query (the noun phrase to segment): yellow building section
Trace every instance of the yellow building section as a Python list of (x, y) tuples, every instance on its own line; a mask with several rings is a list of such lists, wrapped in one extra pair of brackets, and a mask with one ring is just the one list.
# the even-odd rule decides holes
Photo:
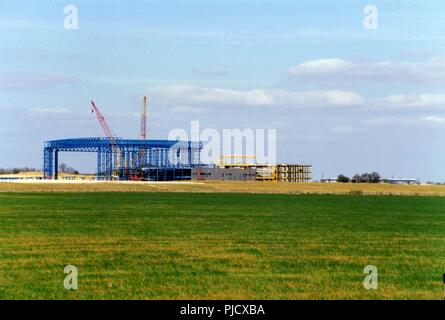
[(254, 168), (256, 168), (256, 180), (259, 181), (277, 181), (277, 173), (276, 166), (266, 165), (258, 165)]
[(261, 181), (295, 182), (311, 182), (311, 171), (312, 167), (311, 165), (295, 164), (275, 164), (277, 165), (260, 164), (256, 163), (256, 157), (251, 155), (225, 155), (220, 157), (219, 161), (215, 165), (220, 168), (247, 168), (256, 169), (256, 180)]
[(312, 165), (286, 164), (280, 164), (275, 166), (276, 170), (277, 180), (285, 182), (310, 182), (311, 178), (311, 171)]
[(256, 156), (252, 155), (222, 155), (219, 160), (216, 164), (216, 166), (221, 167), (241, 167), (246, 166), (248, 167), (255, 166), (256, 160)]

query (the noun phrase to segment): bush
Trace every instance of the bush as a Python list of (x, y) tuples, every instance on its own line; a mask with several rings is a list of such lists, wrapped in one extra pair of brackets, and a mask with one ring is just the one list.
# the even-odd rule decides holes
[(337, 182), (343, 183), (347, 183), (350, 182), (350, 178), (342, 174), (340, 174), (337, 178)]

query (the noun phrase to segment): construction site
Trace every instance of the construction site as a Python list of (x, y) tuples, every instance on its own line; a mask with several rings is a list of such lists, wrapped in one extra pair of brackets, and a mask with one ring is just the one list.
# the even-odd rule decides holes
[(91, 112), (96, 115), (98, 121), (104, 133), (103, 137), (70, 138), (45, 142), (43, 152), (43, 173), (42, 180), (75, 179), (75, 176), (59, 176), (59, 153), (64, 152), (88, 152), (97, 153), (96, 180), (115, 181), (169, 181), (204, 180), (266, 181), (289, 182), (311, 182), (311, 166), (306, 164), (258, 164), (254, 155), (224, 155), (214, 163), (202, 163), (200, 155), (203, 148), (202, 141), (156, 140), (148, 139), (147, 112), (148, 99), (145, 95), (142, 100), (139, 139), (124, 139), (116, 137), (112, 132), (104, 117), (95, 102), (91, 100)]

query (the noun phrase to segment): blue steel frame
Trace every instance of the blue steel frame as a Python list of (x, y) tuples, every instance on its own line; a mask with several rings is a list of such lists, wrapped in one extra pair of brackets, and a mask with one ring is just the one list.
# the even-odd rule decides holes
[(72, 139), (68, 139), (48, 141), (44, 143), (43, 170), (45, 179), (58, 179), (58, 156), (59, 152), (93, 152), (97, 153), (97, 178), (104, 180), (112, 180), (112, 175), (114, 170), (143, 167), (180, 168), (188, 168), (200, 166), (200, 153), (202, 149), (202, 142), (167, 140), (138, 140), (122, 139), (118, 138), (115, 140), (116, 146), (120, 150), (121, 160), (119, 168), (115, 168), (115, 160), (117, 156), (107, 138), (76, 138)]

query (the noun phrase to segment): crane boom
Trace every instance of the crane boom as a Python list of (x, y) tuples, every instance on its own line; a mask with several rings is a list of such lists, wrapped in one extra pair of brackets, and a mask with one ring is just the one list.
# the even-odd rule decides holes
[(147, 98), (148, 97), (144, 96), (143, 100), (141, 116), (140, 138), (140, 139), (145, 140), (146, 140), (147, 136)]
[[(114, 138), (109, 128), (107, 123), (106, 123), (105, 119), (102, 115), (99, 110), (96, 106), (94, 102), (95, 101), (91, 101), (92, 109), (92, 113), (95, 113), (104, 132), (106, 136), (110, 141), (110, 142), (114, 142)], [(115, 143), (112, 144), (115, 145)]]
[(106, 121), (95, 104), (94, 101), (91, 101), (91, 109), (92, 113), (95, 113), (104, 132), (109, 141), (110, 145), (112, 148), (116, 156), (115, 159), (115, 168), (118, 168), (120, 163), (121, 153), (119, 148), (116, 143), (114, 136), (112, 134)]

